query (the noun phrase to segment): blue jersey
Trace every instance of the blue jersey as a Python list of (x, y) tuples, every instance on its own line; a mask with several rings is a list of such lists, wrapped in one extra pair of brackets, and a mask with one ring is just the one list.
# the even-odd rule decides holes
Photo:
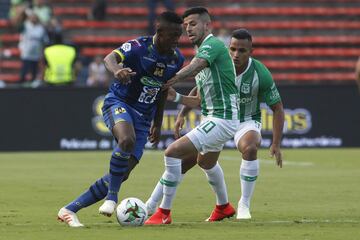
[(162, 85), (175, 75), (181, 68), (184, 62), (184, 58), (180, 51), (176, 48), (171, 56), (163, 56), (158, 53), (154, 45), (153, 37), (141, 37), (127, 42), (114, 51), (120, 56), (125, 67), (131, 68), (137, 74), (131, 78), (131, 83), (125, 85), (116, 80), (113, 83), (110, 88), (110, 95), (114, 95), (122, 101), (130, 106), (143, 115), (147, 119), (152, 120), (155, 114), (157, 101), (160, 97)]

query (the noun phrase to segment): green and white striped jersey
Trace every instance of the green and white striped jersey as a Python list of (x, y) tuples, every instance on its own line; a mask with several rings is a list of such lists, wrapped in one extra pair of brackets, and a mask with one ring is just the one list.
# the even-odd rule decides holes
[(207, 60), (209, 66), (198, 73), (195, 78), (198, 91), (200, 92), (201, 100), (201, 107), (202, 115), (207, 116), (211, 116), (223, 119), (235, 120), (239, 118), (238, 104), (239, 96), (238, 90), (235, 84), (235, 70), (234, 65), (227, 48), (222, 41), (210, 34), (206, 37), (197, 51), (196, 58), (201, 58)]
[(250, 58), (248, 65), (245, 71), (241, 74), (236, 77), (236, 84), (238, 88), (240, 95), (240, 121), (242, 122), (250, 120), (255, 120), (261, 122), (261, 118), (260, 103), (265, 102), (269, 106), (277, 103), (281, 101), (280, 95), (276, 87), (271, 74), (264, 64), (254, 58)]

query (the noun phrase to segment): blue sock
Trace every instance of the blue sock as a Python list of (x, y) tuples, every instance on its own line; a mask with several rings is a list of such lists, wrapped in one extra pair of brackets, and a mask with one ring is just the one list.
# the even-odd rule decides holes
[(109, 174), (106, 174), (106, 175), (99, 179), (93, 184), (92, 184), (88, 190), (81, 195), (75, 200), (67, 205), (65, 208), (72, 211), (76, 213), (78, 211), (81, 209), (91, 205), (103, 199), (104, 199), (107, 194), (108, 190), (108, 186), (110, 178)]
[(113, 152), (111, 157), (110, 164), (110, 176), (109, 187), (106, 199), (118, 202), (118, 193), (125, 174), (126, 174), (129, 165), (128, 161), (130, 157), (130, 153), (123, 152), (120, 148), (116, 148)]

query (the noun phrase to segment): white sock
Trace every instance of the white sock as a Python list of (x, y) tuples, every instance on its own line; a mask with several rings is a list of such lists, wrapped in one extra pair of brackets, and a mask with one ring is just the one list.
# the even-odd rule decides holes
[[(162, 200), (163, 196), (163, 184), (161, 183), (161, 179), (160, 179), (157, 184), (152, 193), (150, 197), (147, 201), (147, 205), (148, 203), (151, 208), (156, 208), (158, 203)], [(181, 174), (180, 178), (179, 183), (181, 182), (185, 174)]]
[(217, 205), (223, 205), (229, 203), (228, 198), (226, 186), (223, 171), (218, 162), (213, 168), (209, 169), (203, 169), (206, 174), (208, 181), (213, 189), (216, 195), (216, 199)]
[(171, 209), (172, 205), (172, 202), (175, 196), (176, 190), (181, 177), (181, 159), (164, 156), (165, 167), (165, 171), (160, 181), (163, 186), (163, 198), (160, 207), (164, 209)]
[(241, 197), (239, 202), (243, 204), (247, 207), (250, 208), (250, 203), (254, 190), (257, 177), (259, 174), (259, 160), (255, 160), (249, 161), (243, 159), (241, 164), (240, 171), (241, 192)]

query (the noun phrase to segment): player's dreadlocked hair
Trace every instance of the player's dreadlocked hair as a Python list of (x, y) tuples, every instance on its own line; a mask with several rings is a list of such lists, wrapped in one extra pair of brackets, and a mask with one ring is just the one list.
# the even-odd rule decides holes
[(157, 21), (162, 22), (174, 23), (178, 24), (182, 24), (183, 22), (182, 18), (177, 14), (174, 12), (168, 11), (166, 11), (162, 13), (157, 17)]
[(232, 33), (231, 37), (238, 39), (246, 39), (250, 41), (251, 43), (252, 41), (252, 37), (248, 30), (244, 28), (239, 29), (235, 30)]

